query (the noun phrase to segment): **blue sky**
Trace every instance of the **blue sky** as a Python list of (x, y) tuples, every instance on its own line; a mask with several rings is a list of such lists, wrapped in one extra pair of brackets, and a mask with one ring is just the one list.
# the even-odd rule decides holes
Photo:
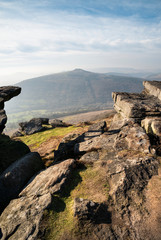
[(21, 73), (21, 78), (61, 71), (71, 70), (75, 68), (93, 69), (97, 68), (120, 67), (128, 67), (140, 69), (154, 70), (160, 68), (161, 58), (161, 0), (102, 0), (45, 0), (0, 0), (0, 84), (6, 75), (10, 75), (13, 80), (16, 73)]

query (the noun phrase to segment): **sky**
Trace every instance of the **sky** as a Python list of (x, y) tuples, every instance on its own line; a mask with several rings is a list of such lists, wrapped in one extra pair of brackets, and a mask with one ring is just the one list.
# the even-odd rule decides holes
[(87, 69), (110, 68), (127, 68), (144, 69), (148, 71), (161, 69), (161, 0), (65, 0), (0, 0), (0, 85), (8, 82), (13, 83), (31, 77), (58, 72), (71, 70), (77, 68)]

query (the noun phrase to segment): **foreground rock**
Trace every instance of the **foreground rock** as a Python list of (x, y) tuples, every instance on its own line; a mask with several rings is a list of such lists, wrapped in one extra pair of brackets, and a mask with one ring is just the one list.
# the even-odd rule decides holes
[[(56, 203), (52, 197), (62, 196), (62, 189), (67, 186), (73, 190), (75, 186), (75, 178), (71, 184), (70, 174), (73, 168), (85, 164), (87, 169), (91, 168), (97, 171), (86, 180), (89, 184), (86, 192), (84, 192), (85, 184), (81, 184), (82, 180), (77, 170), (73, 174), (73, 176), (77, 175), (76, 179), (78, 186), (75, 190), (81, 189), (80, 192), (83, 196), (90, 190), (90, 185), (98, 193), (97, 200), (88, 194), (88, 199), (85, 199), (81, 196), (75, 195), (69, 190), (65, 197), (70, 198), (65, 202), (73, 203), (73, 214), (69, 220), (75, 222), (75, 229), (65, 229), (61, 239), (72, 240), (94, 240), (92, 239), (101, 240), (125, 240), (129, 239), (134, 240), (160, 240), (161, 226), (160, 228), (161, 211), (159, 199), (155, 199), (161, 195), (158, 192), (160, 188), (160, 166), (156, 153), (151, 144), (152, 139), (151, 134), (145, 132), (147, 126), (158, 136), (153, 141), (157, 139), (156, 146), (159, 142), (158, 138), (160, 129), (161, 103), (157, 96), (150, 96), (146, 88), (144, 93), (139, 94), (117, 93), (113, 94), (116, 109), (118, 112), (108, 132), (103, 123), (91, 126), (86, 133), (79, 135), (75, 134), (69, 135), (62, 141), (55, 153), (55, 160), (61, 161), (36, 175), (28, 183), (26, 187), (19, 195), (17, 199), (12, 200), (0, 216), (0, 239), (46, 239), (45, 231), (52, 230), (54, 224), (48, 224), (51, 220), (49, 212), (45, 210), (45, 218), (43, 218), (44, 210)], [(106, 194), (101, 200), (97, 186), (106, 187)], [(144, 125), (145, 130), (140, 126), (140, 122), (150, 118), (156, 121), (147, 121)], [(97, 179), (97, 184), (91, 185), (90, 179), (94, 177)], [(100, 175), (106, 178), (104, 183), (101, 178), (96, 178)], [(66, 212), (63, 220), (69, 221)], [(66, 158), (73, 156), (76, 160)], [(59, 208), (59, 203), (55, 208)], [(63, 210), (60, 215), (63, 216)], [(89, 168), (89, 163), (92, 163)]]
[(16, 198), (21, 191), (22, 189), (34, 174), (41, 170), (44, 166), (40, 157), (38, 153), (31, 152), (33, 153), (29, 153), (20, 159), (19, 159), (7, 168), (0, 176), (0, 197), (1, 195), (0, 202), (0, 211), (2, 211), (12, 199)]
[(7, 239), (19, 240), (30, 239), (30, 240), (35, 239), (39, 232), (39, 226), (41, 219), (43, 215), (43, 211), (49, 207), (52, 201), (52, 195), (61, 191), (64, 186), (70, 175), (71, 171), (75, 164), (73, 159), (70, 159), (63, 162), (50, 167), (40, 173), (36, 176), (30, 181), (25, 189), (20, 194), (18, 199), (12, 200), (8, 206), (0, 216), (0, 231), (1, 235), (0, 237), (2, 240)]

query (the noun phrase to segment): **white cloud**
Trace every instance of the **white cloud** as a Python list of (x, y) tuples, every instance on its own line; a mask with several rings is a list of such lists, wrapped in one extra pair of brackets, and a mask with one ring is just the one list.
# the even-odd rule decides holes
[[(116, 18), (70, 14), (64, 11), (54, 12), (39, 11), (34, 13), (28, 9), (21, 12), (21, 7), (17, 8), (14, 4), (6, 5), (8, 4), (1, 1), (0, 7), (7, 8), (20, 12), (22, 15), (12, 17), (8, 15), (0, 17), (0, 31), (1, 35), (0, 40), (0, 72), (4, 72), (8, 69), (18, 71), (38, 71), (43, 68), (46, 69), (60, 69), (73, 68), (79, 66), (87, 67), (98, 66), (104, 66), (108, 64), (117, 65), (126, 64), (137, 67), (141, 65), (140, 59), (145, 62), (141, 64), (150, 66), (149, 58), (155, 59), (150, 63), (153, 65), (156, 59), (160, 61), (161, 23), (153, 23), (146, 24), (133, 17), (129, 18)], [(25, 17), (21, 18), (23, 14)], [(28, 17), (26, 13), (29, 13)]]

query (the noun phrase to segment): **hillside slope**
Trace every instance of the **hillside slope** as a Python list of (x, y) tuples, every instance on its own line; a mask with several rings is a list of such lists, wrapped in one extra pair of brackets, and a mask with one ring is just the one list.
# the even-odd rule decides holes
[(112, 106), (111, 92), (115, 90), (115, 91), (119, 91), (138, 92), (142, 87), (142, 80), (144, 79), (138, 78), (127, 77), (121, 76), (108, 76), (105, 74), (94, 73), (86, 71), (80, 69), (76, 69), (72, 71), (56, 74), (44, 76), (23, 81), (17, 84), (19, 86), (22, 88), (22, 92), (21, 96), (17, 98), (6, 106), (8, 114), (17, 112), (34, 111), (42, 111), (44, 110), (52, 112), (74, 111), (79, 109), (87, 110), (108, 108)]

